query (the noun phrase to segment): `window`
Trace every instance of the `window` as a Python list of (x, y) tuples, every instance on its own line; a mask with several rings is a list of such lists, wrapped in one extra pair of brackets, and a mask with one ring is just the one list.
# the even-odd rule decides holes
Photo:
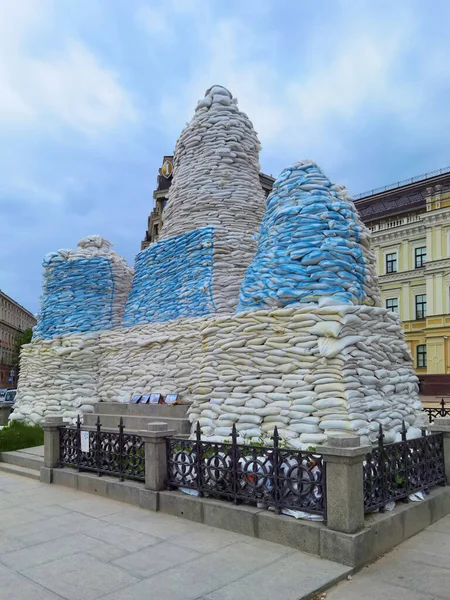
[(386, 254), (386, 273), (392, 273), (397, 272), (397, 253), (390, 253)]
[(386, 309), (392, 312), (394, 312), (398, 313), (398, 298), (388, 298), (390, 299), (386, 299)]
[(426, 261), (426, 247), (421, 247), (419, 248), (415, 248), (415, 268), (420, 268), (424, 266)]
[(422, 345), (418, 345), (416, 351), (416, 358), (417, 368), (425, 368), (426, 366), (427, 360), (427, 356), (426, 345), (424, 344)]
[(426, 296), (427, 295), (424, 294), (415, 296), (416, 314), (416, 319), (424, 319), (426, 316)]

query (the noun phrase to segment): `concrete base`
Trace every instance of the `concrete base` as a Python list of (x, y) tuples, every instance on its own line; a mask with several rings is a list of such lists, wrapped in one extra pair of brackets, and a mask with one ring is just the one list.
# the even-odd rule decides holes
[(324, 523), (300, 520), (245, 505), (236, 506), (228, 502), (191, 496), (177, 491), (152, 492), (143, 488), (142, 484), (133, 482), (121, 482), (114, 478), (87, 473), (80, 473), (71, 469), (51, 469), (41, 468), (41, 481), (70, 487), (124, 502), (149, 510), (158, 511), (212, 526), (280, 544), (355, 568), (360, 568), (450, 513), (450, 487), (435, 487), (423, 502), (396, 505), (395, 511), (373, 514), (366, 517), (363, 530), (354, 534), (346, 534), (330, 530)]

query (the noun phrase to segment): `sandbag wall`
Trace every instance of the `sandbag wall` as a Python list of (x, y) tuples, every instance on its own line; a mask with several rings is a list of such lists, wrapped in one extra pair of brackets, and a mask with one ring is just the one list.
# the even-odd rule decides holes
[(10, 419), (38, 423), (47, 416), (61, 416), (67, 421), (73, 421), (77, 415), (95, 411), (93, 407), (98, 400), (98, 377), (99, 333), (77, 334), (46, 340), (35, 340), (21, 348), (20, 373), (17, 400)]
[(186, 401), (192, 400), (193, 390), (197, 385), (203, 353), (200, 327), (205, 319), (181, 319), (176, 321), (140, 325), (102, 334), (99, 341), (99, 374), (98, 399), (104, 401), (128, 402), (134, 394), (141, 394), (155, 392), (164, 393), (177, 393)]
[(199, 420), (203, 435), (214, 441), (228, 440), (235, 423), (241, 442), (255, 438), (269, 444), (275, 426), (291, 446), (302, 448), (324, 442), (328, 436), (349, 433), (361, 435), (364, 441), (375, 441), (380, 422), (384, 425), (386, 441), (395, 441), (404, 419), (411, 435), (420, 435), (420, 430), (414, 427), (421, 405), (418, 399), (418, 385), (397, 315), (375, 307), (346, 305), (324, 306), (307, 305), (269, 311), (246, 311), (231, 317), (218, 317), (203, 324), (201, 332), (205, 351), (199, 384), (189, 416), (193, 422)]
[(98, 235), (91, 235), (80, 241), (76, 250), (62, 250), (46, 255), (43, 262), (44, 270), (43, 292), (41, 299), (41, 308), (33, 335), (33, 339), (49, 339), (59, 336), (111, 329), (121, 325), (125, 306), (131, 287), (133, 270), (124, 259), (110, 249), (112, 244)]
[(217, 313), (231, 313), (237, 306), (239, 291), (244, 275), (256, 249), (255, 235), (259, 228), (265, 209), (265, 195), (259, 180), (259, 156), (260, 144), (252, 124), (247, 115), (238, 109), (236, 100), (228, 90), (220, 86), (212, 86), (198, 104), (193, 118), (181, 134), (175, 147), (173, 181), (168, 194), (168, 200), (163, 215), (163, 225), (159, 237), (160, 241), (203, 227), (214, 227), (214, 272), (212, 284), (213, 299)]
[(196, 317), (208, 315), (215, 312), (211, 286), (213, 273), (213, 256), (214, 228), (203, 228), (154, 244), (137, 254), (132, 289), (126, 305), (123, 326), (131, 326), (140, 323), (160, 322), (185, 317)]

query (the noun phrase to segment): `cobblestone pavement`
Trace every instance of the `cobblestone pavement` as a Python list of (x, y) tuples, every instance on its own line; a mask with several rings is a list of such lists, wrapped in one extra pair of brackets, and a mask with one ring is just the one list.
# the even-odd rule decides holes
[(350, 571), (347, 567), (321, 559), (278, 545), (159, 513), (153, 513), (104, 498), (2, 472), (0, 476), (0, 600), (95, 600), (101, 598), (112, 600), (229, 600), (233, 599), (258, 600), (300, 600), (338, 580)]

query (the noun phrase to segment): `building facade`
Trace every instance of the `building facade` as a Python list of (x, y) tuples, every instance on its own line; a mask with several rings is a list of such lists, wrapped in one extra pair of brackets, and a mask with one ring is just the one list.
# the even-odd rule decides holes
[(27, 310), (0, 290), (0, 388), (15, 388), (17, 384), (17, 369), (14, 364), (14, 350), (17, 337), (27, 329), (32, 327), (36, 324), (36, 320), (32, 313)]
[(450, 168), (420, 176), (360, 195), (355, 197), (355, 203), (363, 220), (372, 232), (372, 247), (376, 253), (382, 302), (385, 307), (400, 314), (411, 354), (425, 394), (450, 394)]
[[(155, 206), (148, 218), (148, 225), (144, 240), (141, 243), (141, 251), (157, 240), (161, 230), (163, 219), (163, 211), (167, 201), (167, 195), (173, 179), (173, 156), (164, 156), (162, 165), (158, 172), (157, 183), (157, 187), (152, 194), (155, 201)], [(275, 180), (272, 176), (260, 173), (260, 182), (267, 198), (272, 188), (273, 184)]]

